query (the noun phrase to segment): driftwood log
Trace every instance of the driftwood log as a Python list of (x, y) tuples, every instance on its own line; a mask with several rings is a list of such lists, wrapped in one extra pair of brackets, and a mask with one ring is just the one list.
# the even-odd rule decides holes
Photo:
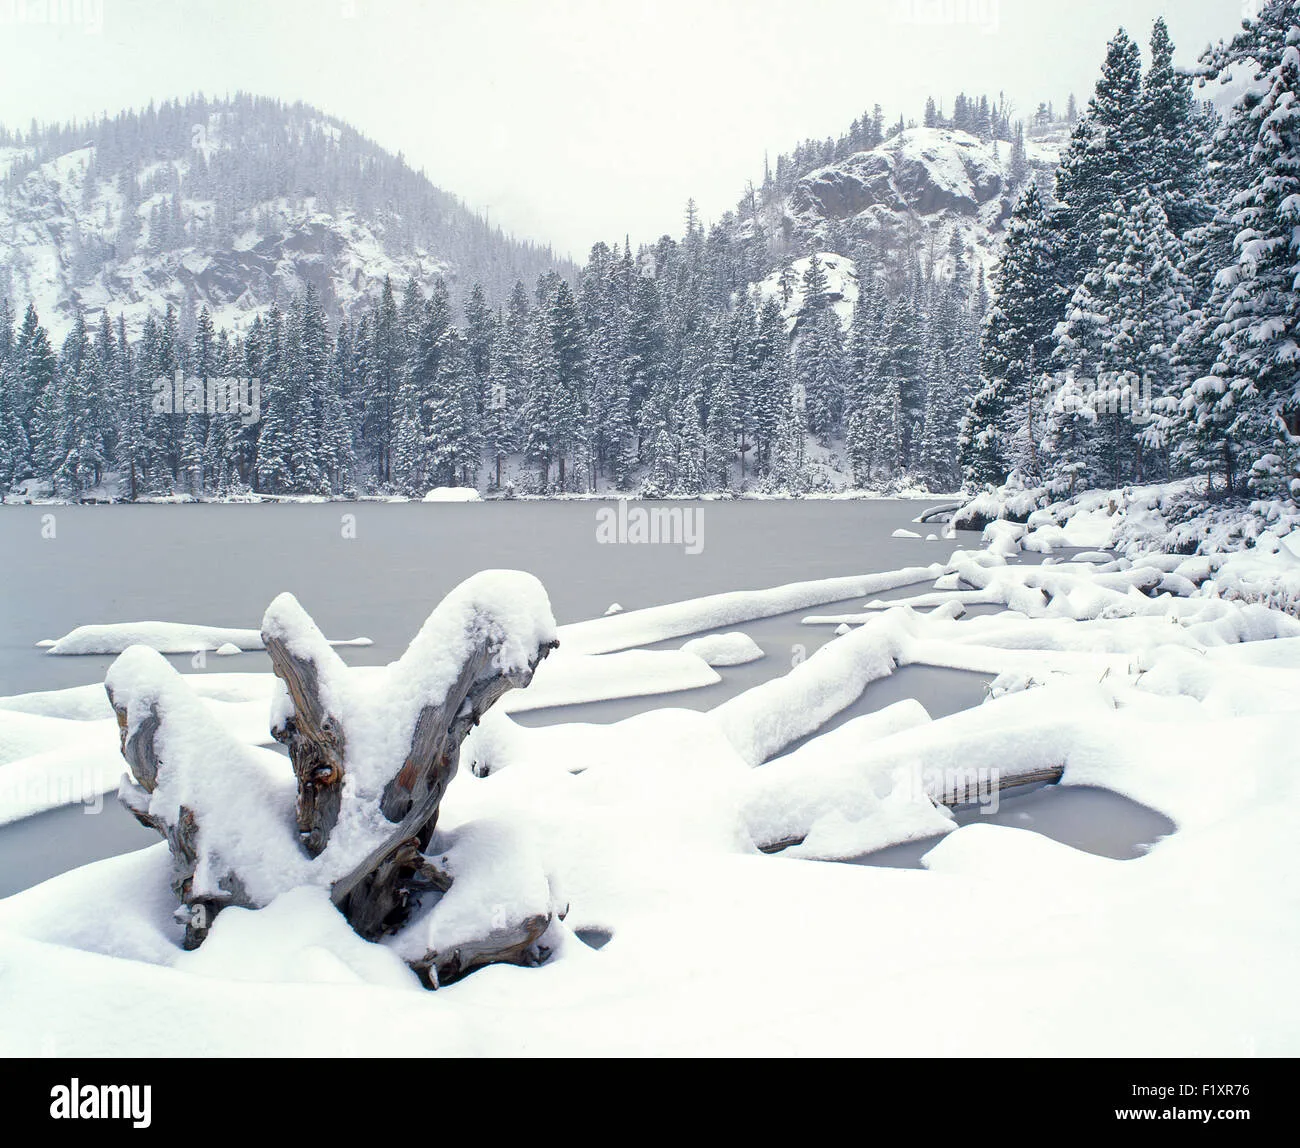
[[(511, 637), (489, 613), (457, 604), (466, 621), (458, 668), (445, 691), (419, 705), (404, 755), (372, 801), (391, 830), (361, 856), (329, 855), (332, 834), (351, 799), (344, 784), (354, 766), (346, 715), (330, 708), (347, 669), (299, 605), (287, 594), (273, 604), (263, 628), (263, 641), (288, 696), (272, 720), (271, 735), (287, 747), (296, 783), (294, 852), (302, 866), (317, 858), (332, 864), (331, 901), (359, 935), (371, 941), (400, 930), (423, 900), (449, 891), (455, 878), (429, 854), (442, 800), (457, 770), (462, 741), (483, 715), (506, 691), (528, 685), (538, 664), (559, 644), (552, 636), (529, 643), (525, 656), (501, 654)], [(196, 892), (195, 871), (203, 862), (203, 826), (228, 813), (150, 800), (169, 770), (236, 771), (245, 747), (233, 747), (222, 730), (201, 728), (214, 720), (166, 661), (155, 655), (158, 665), (148, 665), (161, 685), (140, 686), (139, 657), (116, 678), (112, 669), (105, 685), (121, 730), (121, 751), (131, 771), (119, 796), (136, 818), (163, 836), (173, 857), (172, 887), (182, 905), (186, 949), (201, 945), (217, 914), (227, 906), (261, 907), (238, 868), (222, 869), (228, 858), (219, 856), (217, 877), (209, 860), (202, 891)], [(484, 935), (407, 962), (434, 988), (490, 963), (532, 964), (543, 956), (537, 945), (551, 921), (549, 911), (523, 913), (518, 920), (493, 922)], [(186, 722), (186, 737), (175, 741), (177, 756), (193, 755), (194, 744), (214, 745), (209, 761), (167, 760), (160, 735), (170, 721)], [(290, 626), (272, 622), (273, 611), (284, 599)], [(402, 675), (406, 658), (378, 672)], [(535, 585), (549, 618), (544, 591)]]
[[(983, 802), (995, 793), (1036, 784), (1056, 784), (1064, 776), (1064, 765), (1046, 765), (1038, 764), (982, 776), (975, 772), (959, 770), (927, 785), (927, 795), (935, 804), (953, 808)], [(802, 833), (771, 840), (759, 840), (755, 843), (762, 853), (773, 854), (803, 843), (805, 837)]]
[(143, 715), (129, 722), (129, 700), (119, 695), (110, 678), (105, 686), (119, 726), (121, 750), (131, 772), (118, 791), (121, 802), (144, 826), (154, 829), (166, 840), (172, 857), (171, 887), (182, 905), (175, 916), (185, 927), (184, 948), (195, 950), (206, 936), (217, 913), (227, 905), (252, 905), (240, 876), (231, 869), (220, 873), (215, 882), (216, 888), (194, 893), (194, 879), (200, 857), (199, 820), (194, 809), (183, 803), (167, 815), (151, 811), (151, 799), (166, 768), (157, 742), (164, 725), (166, 711), (161, 698), (148, 700)]

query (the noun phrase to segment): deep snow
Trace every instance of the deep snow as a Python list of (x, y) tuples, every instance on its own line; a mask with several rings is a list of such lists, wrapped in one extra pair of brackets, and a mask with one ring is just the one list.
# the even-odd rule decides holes
[[(1189, 556), (1128, 551), (1020, 562), (1021, 546), (1069, 541), (1070, 523), (1000, 523), (986, 530), (984, 550), (956, 549), (926, 569), (716, 596), (559, 627), (561, 646), (537, 684), (558, 698), (652, 688), (713, 673), (699, 652), (638, 647), (806, 607), (809, 626), (854, 624), (791, 669), (705, 713), (664, 707), (609, 725), (520, 726), (498, 706), (471, 735), (443, 807), (439, 845), (466, 882), (393, 943), (372, 946), (351, 935), (320, 891), (291, 882), (261, 911), (226, 910), (197, 954), (180, 952), (164, 844), (74, 870), (0, 903), (0, 1051), (11, 1054), (650, 1054), (1295, 1055), (1300, 1011), (1291, 989), (1300, 942), (1300, 896), (1289, 884), (1300, 797), (1300, 750), (1288, 732), (1300, 707), (1300, 621), (1264, 599), (1206, 589), (1234, 560)], [(1030, 831), (979, 821), (958, 826), (932, 796), (959, 775), (1038, 764), (1064, 766), (1063, 785), (1108, 788), (1168, 816), (1177, 830), (1132, 861), (1095, 856)], [(466, 935), (503, 913), (548, 903), (568, 907), (549, 937), (555, 952), (540, 969), (489, 968), (435, 994), (422, 990), (398, 959), (409, 944)], [(1, 770), (94, 762), (113, 732), (88, 692), (63, 691), (0, 703)], [(821, 723), (903, 665), (953, 666), (998, 675), (985, 704), (938, 719), (908, 700), (808, 739)], [(284, 774), (287, 762), (261, 749), (272, 690), (264, 675), (188, 675), (196, 727), (221, 726), (237, 754)], [(938, 833), (921, 871), (838, 864), (869, 849)], [(1249, 556), (1284, 584), (1293, 558), (1286, 535)], [(875, 600), (921, 577), (932, 587), (906, 602)], [(816, 615), (814, 608), (858, 596), (857, 614)], [(612, 936), (598, 952), (577, 937), (594, 929)], [(767, 856), (758, 847), (800, 838), (803, 843)], [(999, 612), (960, 618), (962, 609), (994, 605)]]

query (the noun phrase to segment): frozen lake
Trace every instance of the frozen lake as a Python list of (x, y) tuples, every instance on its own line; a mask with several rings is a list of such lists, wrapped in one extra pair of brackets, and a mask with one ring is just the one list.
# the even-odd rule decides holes
[[(102, 681), (111, 656), (53, 657), (34, 646), (83, 624), (151, 619), (259, 629), (264, 609), (278, 592), (292, 591), (330, 638), (371, 637), (374, 646), (340, 651), (350, 664), (383, 664), (398, 656), (440, 598), (466, 577), (485, 568), (524, 569), (542, 579), (560, 625), (600, 615), (615, 601), (627, 610), (736, 589), (759, 589), (796, 581), (864, 573), (944, 560), (957, 543), (890, 537), (895, 528), (938, 533), (911, 520), (935, 503), (909, 500), (663, 503), (702, 515), (702, 549), (693, 555), (681, 544), (608, 544), (598, 540), (598, 501), (401, 504), (372, 503), (30, 507), (3, 507), (0, 519), (0, 695)], [(264, 653), (207, 659), (215, 671), (269, 671)], [(965, 546), (978, 547), (978, 534), (962, 533)], [(189, 672), (189, 656), (175, 656), (174, 664)]]
[[(599, 541), (598, 502), (499, 502), (476, 504), (363, 504), (5, 507), (0, 518), (0, 695), (101, 682), (113, 656), (49, 656), (34, 645), (84, 624), (150, 619), (258, 629), (265, 606), (281, 591), (292, 590), (330, 638), (370, 637), (375, 645), (339, 650), (350, 664), (383, 664), (397, 657), (444, 593), (478, 569), (525, 569), (543, 580), (560, 624), (601, 615), (615, 601), (628, 610), (736, 589), (761, 589), (789, 582), (881, 571), (945, 560), (955, 546), (978, 547), (978, 534), (962, 533), (956, 542), (891, 537), (896, 528), (938, 534), (941, 528), (914, 524), (931, 500), (671, 503), (700, 516), (699, 553), (681, 544), (612, 544)], [(87, 818), (81, 806), (69, 806), (0, 829), (0, 897), (82, 863), (156, 841), (109, 798), (102, 814)], [(562, 721), (610, 722), (665, 704), (705, 710), (789, 668), (793, 657), (809, 655), (833, 636), (832, 628), (800, 625), (805, 614), (857, 611), (861, 599), (739, 625), (765, 652), (749, 665), (719, 668), (723, 681), (701, 689), (521, 713), (516, 720), (531, 725)], [(1042, 831), (1107, 855), (1134, 855), (1140, 845), (1173, 828), (1162, 818), (1110, 793), (1065, 805)], [(982, 702), (985, 676), (912, 665), (872, 685), (825, 728), (908, 697), (919, 699), (935, 718)], [(250, 652), (230, 657), (207, 656), (207, 671), (270, 671), (266, 654)], [(188, 654), (170, 658), (183, 672), (196, 672)], [(881, 596), (902, 597), (915, 591), (905, 588)], [(681, 637), (658, 648), (680, 647)]]

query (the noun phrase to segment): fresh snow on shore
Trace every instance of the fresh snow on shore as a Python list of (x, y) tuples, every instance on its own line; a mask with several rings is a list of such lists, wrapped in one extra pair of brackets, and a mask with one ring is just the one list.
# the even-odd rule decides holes
[[(1290, 990), (1300, 946), (1300, 895), (1286, 881), (1300, 819), (1300, 749), (1288, 732), (1300, 710), (1300, 621), (1282, 591), (1299, 565), (1285, 521), (1263, 527), (1237, 552), (1170, 554), (1134, 546), (1139, 515), (1162, 511), (1136, 492), (1122, 502), (1079, 500), (1075, 514), (1033, 505), (1019, 523), (993, 513), (982, 550), (958, 550), (929, 567), (711, 596), (559, 627), (560, 650), (471, 733), (442, 808), (438, 844), (464, 881), (389, 943), (369, 945), (348, 930), (320, 888), (290, 884), (261, 911), (227, 910), (197, 953), (180, 950), (165, 844), (82, 867), (0, 902), (4, 1054), (231, 1055), (755, 1054), (1294, 1055), (1300, 1051), (1300, 1007)], [(1160, 811), (1178, 827), (1133, 861), (1102, 858), (1021, 829), (979, 822), (959, 827), (935, 796), (959, 773), (1059, 766), (1063, 785), (1101, 786)], [(0, 818), (26, 815), (44, 772), (47, 798), (79, 768), (100, 781), (123, 768), (104, 692), (96, 686), (0, 699), (1, 770)], [(518, 725), (513, 710), (703, 685), (739, 655), (746, 622), (858, 596), (864, 610), (803, 620), (851, 627), (802, 662), (704, 713), (665, 706), (613, 724)], [(552, 955), (540, 968), (489, 967), (440, 992), (424, 992), (399, 958), (410, 947), (471, 935), (495, 914), (547, 902), (568, 908), (546, 936)], [(268, 674), (184, 675), (199, 726), (219, 725), (275, 787), (288, 781), (288, 761), (263, 750), (276, 681)], [(935, 719), (912, 699), (816, 733), (874, 681), (906, 665), (952, 666), (998, 675), (984, 705)], [(889, 844), (935, 837), (922, 872), (838, 863)], [(1115, 521), (1090, 556), (1057, 552), (1100, 513)], [(641, 646), (726, 629), (730, 633), (655, 652)], [(598, 952), (578, 939), (589, 929), (613, 934)], [(960, 616), (975, 603), (1004, 607), (994, 615)], [(386, 670), (352, 669), (361, 685)]]

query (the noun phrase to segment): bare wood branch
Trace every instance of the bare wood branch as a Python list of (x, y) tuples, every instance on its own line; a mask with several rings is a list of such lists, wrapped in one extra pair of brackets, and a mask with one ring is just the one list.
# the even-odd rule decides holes
[(439, 804), (457, 769), (461, 742), (490, 706), (512, 688), (527, 686), (539, 664), (559, 642), (541, 645), (525, 671), (482, 677), (497, 651), (486, 643), (468, 660), (441, 705), (424, 707), (417, 720), (406, 762), (382, 795), (381, 809), (390, 820), (401, 819), (390, 836), (333, 886), (331, 897), (360, 935), (373, 940), (401, 922), (409, 896), (409, 881), (418, 868), (419, 851), (427, 847), (436, 827)]
[(287, 746), (298, 784), (296, 816), (300, 838), (308, 854), (314, 857), (323, 852), (340, 812), (345, 766), (346, 741), (344, 732), (333, 715), (328, 712), (320, 695), (320, 673), (314, 660), (292, 652), (280, 637), (264, 632), (263, 639), (275, 673), (286, 685), (293, 707), (293, 714), (271, 731), (276, 740)]
[[(234, 871), (205, 876), (202, 896), (194, 893), (196, 870), (207, 874), (214, 858), (223, 869), (231, 864), (213, 841), (246, 841), (243, 824), (231, 827), (222, 819), (267, 817), (258, 831), (279, 849), (315, 857), (325, 853), (344, 808), (349, 746), (346, 727), (353, 694), (327, 688), (348, 671), (292, 595), (281, 595), (268, 610), (261, 633), (275, 673), (284, 685), (288, 704), (273, 724), (272, 735), (287, 747), (296, 782), (297, 846), (275, 834), (287, 811), (264, 809), (260, 801), (235, 807), (221, 800), (194, 808), (154, 797), (171, 768), (181, 783), (175, 793), (209, 792), (190, 784), (232, 764), (233, 744), (211, 756), (204, 748), (222, 743), (225, 735), (215, 726), (202, 735), (209, 716), (171, 668), (129, 651), (122, 656), (132, 663), (106, 685), (120, 728), (121, 751), (131, 770), (120, 797), (136, 818), (166, 838), (173, 862), (172, 886), (182, 906), (177, 915), (186, 925), (185, 947), (198, 947), (221, 909), (232, 904), (256, 908), (276, 893), (255, 851), (242, 853), (245, 877)], [(456, 649), (469, 648), (449, 688), (415, 714), (405, 755), (376, 800), (392, 831), (363, 858), (346, 857), (351, 869), (330, 889), (333, 902), (359, 935), (372, 940), (400, 930), (423, 894), (445, 895), (452, 887), (453, 875), (425, 853), (434, 835), (441, 803), (458, 766), (461, 743), (483, 714), (508, 690), (529, 685), (537, 666), (559, 642), (540, 639), (533, 655), (513, 645), (506, 660), (501, 653), (514, 640), (486, 607), (468, 617)], [(550, 910), (535, 904), (524, 919), (485, 929), (482, 938), (459, 942), (453, 953), (429, 953), (412, 964), (430, 984), (446, 983), (488, 963), (531, 964), (544, 958), (540, 941), (551, 920)], [(411, 663), (395, 662), (388, 673), (417, 672), (436, 656), (437, 626), (418, 634)], [(165, 738), (169, 722), (187, 722), (186, 738)], [(114, 696), (114, 683), (124, 691), (152, 690), (131, 698)], [(233, 766), (256, 772), (261, 766), (235, 758)], [(174, 762), (163, 760), (163, 745), (182, 756)], [(281, 865), (291, 869), (294, 862), (281, 851)], [(255, 903), (248, 891), (250, 884), (264, 900)]]
[(541, 963), (548, 954), (538, 943), (550, 924), (550, 915), (537, 914), (493, 931), (480, 940), (461, 945), (448, 953), (430, 954), (420, 961), (412, 962), (412, 966), (424, 981), (427, 987), (435, 988), (453, 983), (476, 969), (492, 964), (508, 964), (531, 966)]
[[(978, 774), (957, 776), (951, 786), (945, 785), (928, 793), (934, 804), (956, 807), (982, 801), (1008, 790), (1036, 784), (1056, 784), (1064, 775), (1064, 765), (1038, 765), (995, 774), (990, 773), (981, 778)], [(802, 843), (807, 834), (793, 834), (777, 839), (754, 842), (758, 849), (765, 854), (774, 854)]]
[(172, 860), (171, 887), (184, 908), (178, 915), (185, 925), (184, 947), (188, 950), (196, 949), (206, 936), (217, 913), (228, 904), (251, 904), (242, 882), (235, 873), (224, 874), (218, 886), (229, 895), (223, 897), (193, 896), (193, 879), (198, 860), (199, 822), (193, 810), (182, 804), (174, 823), (151, 812), (149, 797), (156, 789), (165, 764), (158, 756), (157, 738), (164, 722), (154, 702), (133, 732), (129, 728), (127, 702), (116, 697), (111, 686), (105, 687), (118, 722), (122, 754), (129, 767), (131, 778), (119, 791), (119, 801), (141, 824), (158, 832), (167, 843)]

